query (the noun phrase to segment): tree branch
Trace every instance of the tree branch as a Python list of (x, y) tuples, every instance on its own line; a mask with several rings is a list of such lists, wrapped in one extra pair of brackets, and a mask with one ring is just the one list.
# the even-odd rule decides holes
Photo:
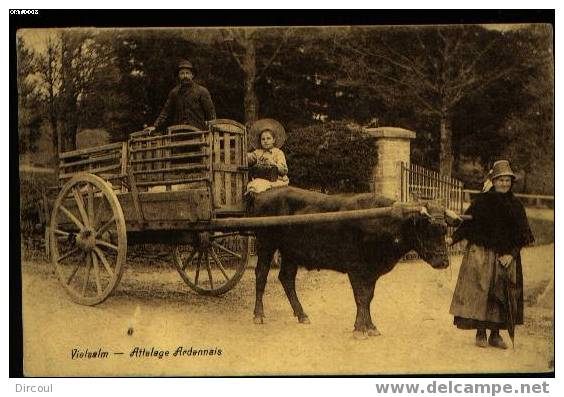
[[(429, 79), (426, 73), (420, 69), (418, 64), (412, 59), (406, 56), (395, 50), (390, 46), (381, 38), (381, 42), (391, 54), (399, 58), (402, 58), (409, 64), (405, 66), (411, 71), (418, 75), (423, 83), (431, 90), (437, 92), (438, 88), (431, 79)], [(387, 62), (391, 61), (389, 58)]]
[(425, 55), (427, 59), (428, 63), (430, 63), (433, 69), (437, 74), (439, 73), (438, 66), (436, 63), (436, 59), (435, 61), (431, 56), (430, 57), (429, 50), (421, 38), (418, 30), (415, 30), (415, 35), (422, 51)]
[(408, 82), (401, 80), (395, 78), (388, 75), (383, 74), (375, 69), (367, 66), (365, 66), (366, 70), (370, 72), (376, 76), (384, 79), (394, 83), (411, 89), (410, 94), (414, 95), (417, 100), (431, 113), (439, 115), (440, 111), (434, 107), (431, 103), (426, 100), (417, 92), (420, 88)]
[(355, 47), (348, 46), (351, 50), (365, 57), (370, 57), (370, 56), (381, 59), (392, 65), (396, 66), (405, 71), (410, 72), (414, 72), (421, 78), (419, 79), (426, 87), (434, 92), (438, 92), (438, 87), (429, 80), (423, 73), (408, 65), (396, 61), (389, 57), (382, 54), (375, 53), (371, 52), (362, 51)]
[(289, 38), (293, 32), (293, 28), (290, 28), (285, 31), (284, 36), (281, 40), (279, 44), (272, 55), (262, 68), (257, 74), (255, 81), (259, 81), (262, 77), (265, 72), (269, 67), (275, 59), (279, 53), (281, 49), (287, 42)]
[(226, 49), (227, 47), (227, 52), (230, 54), (241, 70), (244, 70), (241, 59), (238, 57), (232, 45), (232, 40), (235, 40), (234, 35), (235, 37), (236, 33), (233, 29), (229, 29), (231, 30), (228, 30), (233, 37), (229, 39), (224, 38), (223, 42), (224, 42)]

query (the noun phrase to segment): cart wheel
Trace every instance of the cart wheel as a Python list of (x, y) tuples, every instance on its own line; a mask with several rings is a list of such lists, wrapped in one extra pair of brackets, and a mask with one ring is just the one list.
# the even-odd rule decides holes
[(59, 280), (74, 302), (85, 305), (93, 305), (103, 302), (119, 283), (124, 269), (127, 249), (127, 238), (125, 221), (121, 206), (115, 193), (109, 184), (99, 177), (92, 174), (85, 173), (74, 176), (64, 185), (53, 206), (48, 237), (51, 259)]
[(196, 243), (176, 246), (173, 252), (175, 266), (182, 278), (188, 286), (200, 294), (205, 295), (218, 296), (232, 289), (238, 282), (244, 273), (247, 264), (249, 244), (249, 237), (236, 232), (232, 233), (211, 233), (205, 232), (197, 235)]

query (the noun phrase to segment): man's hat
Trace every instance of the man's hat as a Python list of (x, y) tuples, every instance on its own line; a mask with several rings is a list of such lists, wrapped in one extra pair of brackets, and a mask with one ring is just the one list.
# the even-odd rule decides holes
[(189, 69), (192, 71), (194, 70), (193, 65), (188, 60), (184, 59), (182, 59), (178, 64), (178, 70), (183, 69)]
[(257, 149), (261, 148), (260, 136), (264, 131), (268, 130), (272, 132), (273, 137), (275, 140), (274, 147), (280, 148), (284, 143), (286, 139), (286, 134), (283, 126), (276, 120), (266, 118), (268, 119), (261, 119), (253, 123), (249, 131), (248, 136), (248, 143), (253, 149)]
[(501, 176), (511, 176), (514, 180), (518, 177), (514, 174), (510, 166), (510, 164), (508, 160), (499, 160), (494, 163), (491, 171), (490, 172), (489, 179), (493, 180), (494, 179)]

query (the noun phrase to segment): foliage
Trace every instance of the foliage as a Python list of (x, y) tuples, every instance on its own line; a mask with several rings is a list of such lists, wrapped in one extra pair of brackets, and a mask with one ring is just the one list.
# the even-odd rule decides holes
[(19, 151), (22, 152), (32, 151), (38, 148), (35, 143), (40, 134), (41, 116), (40, 116), (38, 99), (31, 81), (30, 77), (34, 72), (35, 65), (33, 54), (30, 50), (26, 48), (21, 38), (17, 40), (17, 77), (18, 99), (18, 125)]
[(467, 112), (468, 106), (461, 106), (464, 101), (471, 105), (484, 97), (495, 95), (495, 104), (490, 109), (488, 117), (495, 122), (487, 127), (490, 131), (501, 123), (518, 96), (523, 83), (517, 77), (530, 72), (531, 63), (522, 62), (515, 48), (514, 35), (478, 26), (455, 27), (451, 26), (436, 26), (434, 27), (375, 29), (357, 28), (351, 31), (353, 39), (343, 40), (340, 46), (344, 54), (342, 60), (354, 78), (370, 82), (379, 88), (378, 95), (391, 99), (390, 104), (399, 102), (404, 109), (413, 108), (417, 113), (411, 119), (426, 117), (430, 119), (433, 130), (433, 146), (438, 147), (441, 173), (449, 176), (452, 171), (454, 135), (462, 129), (456, 127), (470, 125), (464, 118), (475, 113)]
[(550, 61), (552, 53), (552, 46), (550, 40), (552, 31), (546, 29), (538, 28), (537, 40), (530, 41), (526, 47), (537, 61), (545, 59), (536, 70), (536, 73), (532, 73), (527, 76), (524, 94), (526, 98), (525, 106), (518, 112), (512, 112), (505, 122), (502, 129), (504, 142), (499, 152), (500, 156), (510, 158), (516, 169), (523, 172), (522, 183), (523, 190), (544, 194), (554, 194), (554, 166), (555, 154), (553, 149), (555, 144), (554, 127), (554, 98), (552, 94), (554, 87), (554, 70), (553, 65)]
[(35, 226), (45, 221), (40, 213), (43, 199), (43, 194), (49, 186), (56, 186), (56, 177), (51, 173), (47, 173), (43, 174), (31, 172), (20, 172), (20, 217), (22, 237), (26, 238), (38, 233), (42, 233), (43, 229)]
[[(517, 170), (527, 172), (526, 190), (549, 192), (553, 187), (549, 178), (536, 178), (553, 168), (553, 76), (552, 29), (543, 25), (530, 25), (508, 30), (472, 26), (419, 28), (411, 27), (333, 27), (257, 28), (247, 37), (236, 28), (231, 41), (224, 29), (133, 29), (105, 30), (81, 29), (58, 30), (46, 37), (46, 50), (34, 52), (22, 39), (18, 41), (19, 136), (21, 152), (33, 151), (38, 134), (50, 133), (53, 147), (57, 148), (58, 133), (72, 148), (78, 132), (87, 129), (106, 130), (114, 141), (125, 140), (128, 134), (154, 122), (170, 90), (177, 83), (176, 66), (180, 58), (189, 58), (196, 68), (196, 81), (209, 89), (216, 106), (218, 117), (243, 121), (252, 114), (247, 108), (254, 105), (257, 117), (272, 117), (282, 122), (290, 131), (302, 131), (312, 124), (348, 120), (361, 124), (377, 119), (377, 124), (395, 126), (415, 131), (417, 136), (412, 145), (412, 161), (425, 166), (437, 167), (445, 151), (445, 138), (450, 136), (454, 175), (463, 175), (464, 162), (479, 162), (486, 168), (498, 157), (509, 156)], [(253, 67), (242, 63), (254, 59), (255, 73), (252, 85), (247, 79)], [(298, 174), (296, 178), (307, 180), (306, 175)], [(255, 97), (246, 91), (253, 88)], [(295, 147), (298, 153), (307, 149)]]
[(358, 126), (347, 122), (330, 122), (311, 126), (304, 128), (297, 128), (289, 131), (287, 140), (283, 149), (286, 153), (289, 170), (289, 176), (291, 184), (306, 188), (332, 193), (341, 192), (357, 192), (368, 191), (372, 170), (376, 163), (377, 159), (376, 149), (372, 138), (366, 136)]

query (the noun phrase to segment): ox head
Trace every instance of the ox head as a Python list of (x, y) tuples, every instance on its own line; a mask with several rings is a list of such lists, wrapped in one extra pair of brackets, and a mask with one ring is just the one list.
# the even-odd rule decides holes
[(417, 252), (420, 257), (434, 268), (445, 268), (449, 266), (449, 262), (446, 239), (447, 235), (447, 226), (451, 226), (455, 224), (459, 218), (455, 213), (447, 209), (439, 203), (434, 201), (427, 201), (414, 205), (410, 205), (406, 234), (410, 241), (411, 248)]

